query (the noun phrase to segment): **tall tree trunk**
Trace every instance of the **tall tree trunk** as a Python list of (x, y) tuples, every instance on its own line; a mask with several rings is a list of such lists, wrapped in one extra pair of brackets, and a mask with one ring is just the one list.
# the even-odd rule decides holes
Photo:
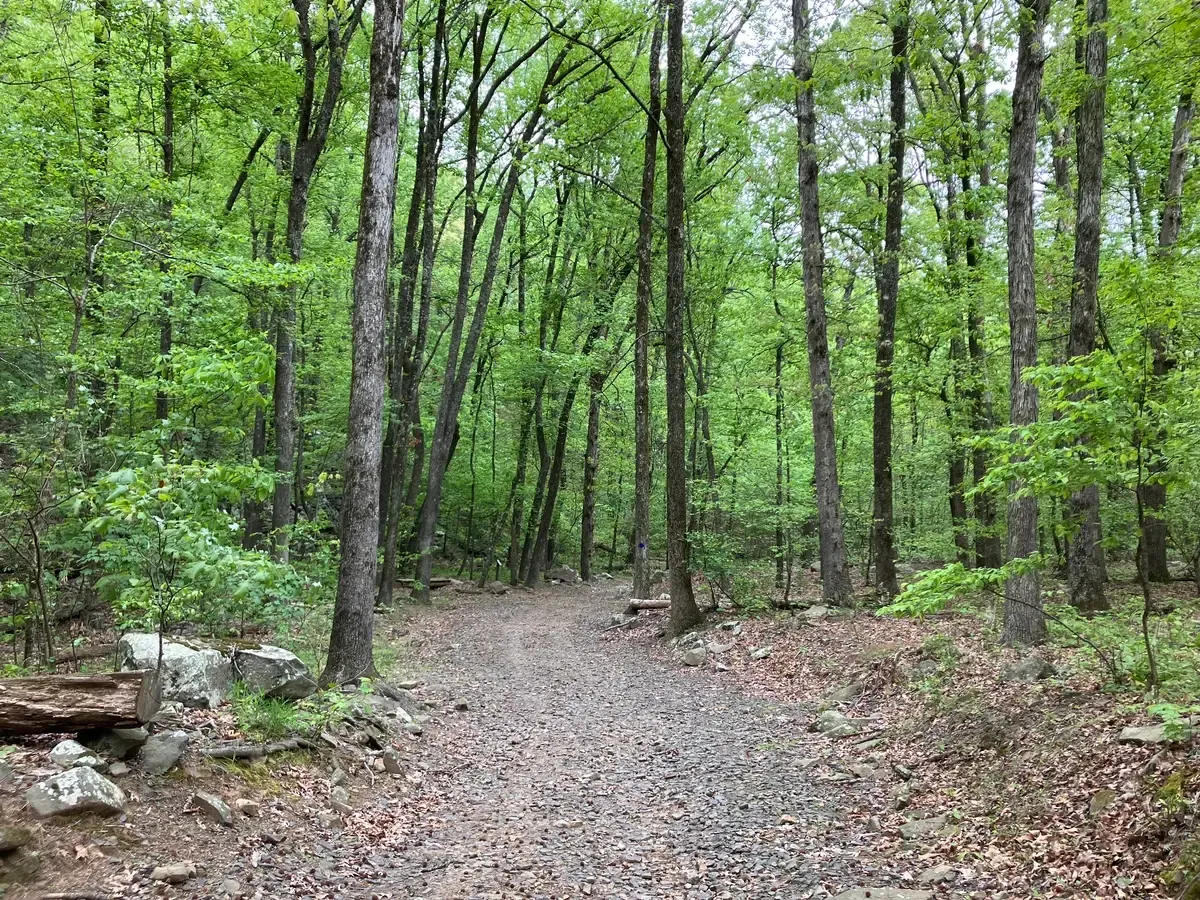
[[(319, 40), (311, 33), (310, 0), (293, 0), (303, 64), (303, 86), (298, 106), (298, 124), (291, 169), (291, 186), (288, 203), (286, 239), (290, 262), (295, 264), (301, 261), (310, 187), (318, 160), (324, 149), (339, 97), (347, 48), (359, 23), (364, 0), (359, 0), (340, 12), (336, 4), (328, 3), (323, 11), (327, 33)], [(286, 292), (285, 305), (276, 316), (275, 348), (276, 352), (275, 381), (273, 394), (276, 458), (275, 463), (276, 481), (272, 508), (273, 552), (277, 560), (287, 563), (289, 555), (289, 533), (293, 520), (293, 480), (297, 449), (296, 378), (294, 330), (299, 286), (293, 284)], [(325, 85), (319, 107), (316, 98), (318, 50), (324, 44), (327, 66)]]
[(557, 511), (557, 496), (563, 480), (563, 465), (569, 428), (569, 420), (581, 378), (577, 375), (568, 387), (560, 413), (554, 449), (546, 481), (544, 505), (525, 580), (526, 587), (535, 588), (541, 583), (543, 569), (551, 563), (551, 535)]
[(383, 408), (386, 374), (384, 345), (389, 263), (393, 236), (399, 120), (399, 92), (404, 0), (376, 0), (371, 52), (369, 109), (354, 277), (352, 324), (352, 365), (348, 427), (343, 469), (344, 489), (337, 591), (326, 667), (319, 680), (323, 685), (343, 683), (374, 672), (372, 645), (379, 520), (379, 490)]
[[(1167, 264), (1172, 260), (1182, 225), (1182, 189), (1188, 161), (1190, 132), (1195, 109), (1192, 90), (1188, 90), (1181, 96), (1176, 110), (1167, 175), (1163, 188), (1163, 207), (1159, 231), (1157, 256), (1160, 262)], [(1167, 496), (1166, 484), (1162, 482), (1168, 466), (1161, 452), (1162, 434), (1151, 435), (1148, 478), (1141, 488), (1144, 522), (1141, 534), (1141, 557), (1147, 578), (1150, 582), (1167, 582), (1170, 577), (1167, 562), (1167, 528), (1164, 513)], [(1168, 373), (1173, 363), (1169, 350), (1167, 329), (1158, 323), (1146, 330), (1152, 354), (1152, 377), (1149, 391), (1155, 394), (1159, 383)], [(1200, 585), (1200, 566), (1195, 572)]]
[(649, 359), (650, 337), (650, 313), (653, 296), (653, 263), (652, 256), (658, 135), (660, 126), (660, 62), (663, 34), (662, 3), (657, 6), (649, 54), (649, 94), (643, 152), (643, 164), (637, 245), (637, 286), (635, 320), (634, 398), (635, 406), (635, 451), (633, 597), (648, 599), (651, 588), (650, 552), (651, 532), (650, 506), (652, 487), (652, 476)]
[[(420, 259), (412, 258), (421, 266), (421, 290), (415, 338), (411, 335), (415, 269), (401, 283), (407, 285), (407, 296), (402, 286), (399, 309), (407, 309), (403, 324), (398, 320), (398, 331), (404, 332), (403, 345), (395, 348), (392, 365), (400, 370), (394, 373), (395, 433), (389, 490), (380, 494), (386, 499), (383, 533), (384, 559), (379, 581), (378, 602), (391, 604), (394, 590), (401, 520), (405, 507), (413, 504), (411, 484), (419, 480), (423, 453), (415, 461), (413, 478), (407, 492), (404, 483), (410, 448), (410, 437), (419, 421), (419, 390), (432, 301), (436, 189), (444, 110), (441, 83), (447, 7), (446, 0), (440, 0), (438, 7), (422, 151), (418, 156), (419, 173), (414, 177), (414, 195), (421, 194)], [(409, 209), (410, 222), (406, 227), (405, 265), (409, 263), (408, 233), (415, 208), (414, 202)]]
[(535, 105), (517, 142), (500, 197), (484, 272), (478, 290), (474, 313), (464, 342), (462, 333), (471, 286), (474, 252), (475, 214), (475, 185), (480, 117), (479, 86), (482, 71), (483, 35), (479, 29), (468, 115), (467, 201), (464, 216), (464, 234), (455, 317), (452, 326), (437, 422), (431, 444), (425, 503), (422, 508), (418, 530), (418, 556), (412, 596), (419, 602), (427, 602), (432, 565), (432, 552), (444, 480), (451, 456), (451, 445), (459, 411), (490, 301), (502, 245), (522, 162), (534, 140), (552, 89), (557, 82), (567, 51), (562, 51), (551, 63)]
[(670, 613), (670, 631), (679, 634), (700, 623), (702, 618), (693, 596), (690, 565), (690, 549), (687, 531), (688, 509), (686, 458), (686, 400), (684, 339), (686, 296), (684, 280), (686, 264), (685, 110), (683, 98), (683, 34), (684, 0), (666, 0), (668, 15), (667, 34), (666, 121), (667, 231), (667, 266), (665, 332), (667, 427), (666, 446), (666, 515), (671, 604)]
[[(1068, 359), (1090, 355), (1096, 347), (1102, 202), (1107, 59), (1107, 0), (1080, 0), (1086, 4), (1085, 33), (1076, 42), (1077, 65), (1082, 66), (1086, 82), (1076, 119), (1078, 190), (1076, 196), (1076, 234)], [(1067, 577), (1070, 603), (1084, 612), (1095, 612), (1110, 608), (1104, 588), (1106, 578), (1098, 485), (1089, 485), (1076, 492), (1068, 501), (1068, 523), (1071, 533)], [(1085, 393), (1075, 399), (1084, 400)]]
[[(170, 254), (173, 211), (174, 149), (174, 121), (175, 117), (173, 56), (170, 18), (167, 6), (163, 4), (160, 9), (163, 74), (163, 112), (161, 145), (165, 195), (160, 204), (165, 252), (159, 269), (165, 280), (170, 277), (170, 265), (166, 259)], [(166, 384), (171, 378), (170, 358), (173, 342), (171, 311), (173, 304), (173, 291), (167, 286), (160, 294), (161, 304), (159, 330), (160, 385), (156, 393), (155, 419), (163, 423), (169, 418), (170, 404)]]
[[(774, 371), (774, 404), (776, 467), (774, 552), (775, 558), (775, 587), (782, 590), (785, 585), (784, 520), (785, 515), (784, 496), (784, 453), (783, 430), (784, 404), (782, 376), (784, 357), (784, 340), (782, 335), (776, 340)], [(774, 265), (771, 279), (774, 283)]]
[(589, 399), (587, 441), (584, 460), (583, 487), (583, 507), (581, 524), (580, 577), (585, 583), (591, 581), (592, 567), (591, 561), (595, 531), (596, 487), (599, 460), (600, 403), (606, 374), (598, 369), (592, 372), (589, 378)]
[(793, 48), (793, 73), (796, 80), (795, 111), (797, 123), (799, 194), (809, 376), (812, 398), (812, 424), (814, 444), (814, 475), (818, 513), (818, 531), (823, 597), (827, 602), (840, 606), (852, 604), (853, 594), (847, 562), (840, 508), (840, 489), (838, 481), (835, 432), (824, 292), (824, 252), (820, 218), (816, 142), (816, 114), (812, 75), (810, 13), (808, 0), (792, 0)]
[[(1018, 10), (1019, 30), (1016, 77), (1013, 93), (1013, 116), (1009, 145), (1009, 170), (1007, 187), (1009, 314), (1011, 339), (1010, 414), (1013, 441), (1021, 441), (1020, 430), (1038, 420), (1038, 396), (1036, 386), (1026, 376), (1026, 370), (1038, 363), (1034, 225), (1034, 191), (1039, 105), (1045, 49), (1041, 40), (1051, 0), (1021, 0)], [(1034, 570), (1010, 575), (1006, 583), (1003, 640), (1008, 645), (1040, 644), (1047, 638), (1038, 573)], [(1015, 480), (1009, 484), (1008, 521), (1008, 556), (1011, 561), (1029, 558), (1038, 552), (1038, 502), (1021, 480)]]
[(906, 137), (906, 79), (909, 30), (909, 0), (900, 0), (892, 14), (892, 64), (889, 87), (891, 128), (887, 182), (884, 251), (878, 293), (878, 327), (873, 415), (873, 465), (874, 483), (872, 536), (874, 544), (876, 592), (891, 598), (899, 593), (895, 562), (892, 455), (893, 397), (892, 371), (895, 352), (895, 336), (904, 194), (904, 161)]

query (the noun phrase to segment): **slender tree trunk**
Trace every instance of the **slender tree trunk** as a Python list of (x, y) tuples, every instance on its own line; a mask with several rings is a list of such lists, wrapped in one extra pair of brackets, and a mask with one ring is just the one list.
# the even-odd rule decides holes
[[(1010, 133), (1007, 196), (1009, 307), (1011, 341), (1010, 418), (1014, 441), (1021, 441), (1019, 430), (1038, 420), (1038, 388), (1026, 377), (1026, 370), (1038, 363), (1034, 225), (1034, 191), (1039, 103), (1044, 63), (1043, 31), (1051, 0), (1021, 0), (1019, 7), (1019, 35), (1016, 76), (1013, 94), (1013, 120)], [(1007, 645), (1040, 644), (1047, 638), (1038, 573), (1035, 569), (1010, 576), (1006, 582), (1003, 639)], [(1008, 556), (1010, 560), (1028, 559), (1038, 552), (1038, 502), (1022, 481), (1014, 480), (1009, 487), (1008, 518)]]
[(891, 598), (899, 593), (895, 562), (892, 455), (893, 397), (892, 371), (895, 352), (895, 336), (904, 194), (904, 161), (906, 138), (906, 78), (909, 31), (908, 0), (900, 0), (892, 14), (892, 65), (889, 84), (891, 128), (886, 204), (884, 250), (878, 295), (878, 328), (873, 416), (873, 470), (874, 474), (873, 531), (876, 592)]
[[(775, 348), (774, 387), (775, 401), (774, 405), (776, 464), (774, 553), (775, 557), (775, 587), (782, 590), (785, 586), (784, 531), (784, 453), (783, 430), (784, 403), (782, 377), (784, 357), (784, 340), (782, 335), (777, 339)], [(774, 264), (772, 270), (772, 282), (774, 283)]]
[(462, 333), (471, 286), (474, 252), (475, 215), (475, 176), (480, 118), (479, 95), (483, 48), (481, 32), (476, 47), (476, 58), (468, 115), (467, 203), (465, 213), (463, 250), (460, 268), (457, 303), (450, 341), (437, 422), (431, 447), (425, 502), (422, 508), (418, 530), (418, 555), (413, 595), (418, 602), (427, 602), (432, 565), (432, 551), (444, 480), (452, 453), (450, 446), (462, 400), (490, 301), (505, 231), (518, 181), (521, 164), (534, 139), (552, 88), (557, 82), (567, 51), (562, 51), (551, 63), (537, 101), (518, 140), (499, 201), (484, 273), (479, 285), (473, 317), (464, 343)]
[(352, 324), (352, 365), (348, 427), (343, 469), (344, 489), (337, 592), (326, 665), (319, 681), (323, 684), (343, 683), (373, 672), (373, 622), (379, 522), (379, 490), (383, 409), (386, 375), (384, 344), (389, 264), (393, 235), (399, 119), (399, 94), (404, 0), (376, 0), (371, 52), (369, 112), (354, 277)]
[[(170, 18), (167, 7), (163, 3), (161, 10), (163, 81), (163, 112), (161, 145), (165, 196), (159, 205), (166, 251), (159, 267), (164, 279), (169, 279), (170, 266), (165, 257), (170, 254), (173, 211), (174, 147), (174, 121), (175, 117), (173, 56)], [(155, 415), (158, 422), (164, 422), (169, 418), (170, 404), (166, 386), (171, 377), (170, 358), (173, 340), (171, 311), (173, 304), (173, 291), (167, 286), (160, 295), (161, 304), (159, 328), (160, 386), (156, 393)]]
[[(1082, 66), (1086, 80), (1082, 99), (1076, 117), (1078, 189), (1076, 196), (1076, 234), (1071, 301), (1071, 316), (1068, 359), (1086, 356), (1096, 349), (1102, 204), (1107, 58), (1107, 0), (1083, 0), (1086, 5), (1085, 34), (1077, 40), (1077, 64)], [(1070, 603), (1086, 613), (1109, 609), (1104, 587), (1106, 576), (1100, 513), (1099, 487), (1093, 483), (1076, 492), (1068, 501), (1068, 522), (1071, 532), (1067, 577)], [(1075, 399), (1084, 400), (1085, 393)]]
[(809, 377), (812, 394), (812, 422), (814, 445), (814, 478), (816, 489), (822, 585), (822, 595), (826, 601), (839, 606), (850, 605), (853, 599), (841, 517), (833, 406), (824, 294), (824, 252), (820, 218), (816, 145), (816, 114), (812, 75), (810, 13), (808, 0), (792, 0), (793, 38), (793, 71), (796, 81), (795, 111), (797, 123), (799, 184)]
[(552, 562), (551, 535), (557, 511), (557, 496), (563, 480), (563, 466), (570, 416), (581, 378), (577, 375), (572, 381), (565, 396), (559, 417), (557, 434), (552, 459), (546, 481), (544, 505), (525, 580), (526, 587), (535, 588), (541, 583), (543, 569)]
[(650, 506), (652, 487), (652, 476), (649, 360), (650, 338), (650, 313), (653, 297), (653, 263), (652, 256), (658, 136), (660, 125), (660, 61), (663, 35), (662, 4), (661, 0), (657, 7), (649, 54), (649, 97), (643, 153), (643, 164), (637, 245), (637, 287), (635, 321), (634, 397), (635, 407), (635, 452), (633, 598), (649, 599), (651, 575), (649, 559), (651, 538)]
[[(1168, 491), (1163, 480), (1168, 467), (1161, 448), (1162, 436), (1161, 429), (1148, 440), (1148, 477), (1141, 486), (1141, 498), (1145, 521), (1141, 531), (1141, 556), (1147, 579), (1152, 582), (1165, 582), (1171, 579), (1167, 564), (1167, 528), (1164, 514)], [(1190, 133), (1195, 109), (1193, 94), (1190, 90), (1182, 95), (1176, 110), (1167, 175), (1163, 189), (1163, 207), (1159, 231), (1157, 257), (1161, 263), (1169, 265), (1174, 256), (1174, 251), (1182, 226), (1182, 188), (1188, 162)], [(1169, 331), (1159, 323), (1146, 330), (1152, 354), (1152, 377), (1149, 393), (1156, 393), (1160, 382), (1168, 373), (1173, 364), (1169, 348)], [(1195, 572), (1200, 585), (1200, 566)]]
[(600, 402), (605, 379), (605, 372), (595, 369), (589, 377), (589, 400), (587, 442), (584, 461), (583, 486), (583, 508), (581, 524), (580, 578), (585, 582), (590, 582), (592, 573), (592, 554), (595, 530), (596, 487), (599, 457)]
[(686, 458), (686, 401), (684, 339), (686, 296), (684, 277), (686, 265), (685, 109), (683, 99), (684, 44), (683, 39), (684, 0), (666, 0), (668, 13), (666, 94), (667, 262), (665, 333), (667, 427), (666, 449), (667, 483), (666, 518), (671, 601), (670, 626), (672, 633), (681, 633), (700, 623), (702, 618), (693, 596), (690, 565), (690, 549), (687, 531), (688, 509)]
[[(311, 32), (310, 5), (306, 0), (293, 0), (301, 52), (304, 60), (303, 89), (299, 100), (297, 134), (291, 168), (291, 187), (288, 203), (286, 239), (290, 262), (295, 264), (301, 261), (310, 187), (317, 163), (324, 149), (340, 91), (346, 52), (361, 15), (361, 1), (345, 9), (345, 24), (335, 6), (329, 5), (323, 10), (327, 33), (317, 40)], [(289, 532), (294, 520), (293, 505), (293, 479), (297, 453), (296, 374), (294, 339), (298, 284), (287, 289), (285, 306), (276, 315), (274, 409), (276, 458), (275, 463), (276, 481), (272, 508), (273, 554), (278, 561), (287, 562), (289, 557)], [(316, 97), (318, 50), (323, 43), (327, 62), (325, 84), (319, 106)]]

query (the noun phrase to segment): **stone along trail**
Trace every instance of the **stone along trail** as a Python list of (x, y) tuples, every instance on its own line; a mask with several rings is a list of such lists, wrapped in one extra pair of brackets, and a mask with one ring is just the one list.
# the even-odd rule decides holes
[(555, 898), (585, 896), (632, 898), (812, 898), (838, 895), (906, 900), (931, 896), (897, 889), (904, 885), (869, 849), (877, 836), (846, 820), (846, 810), (870, 808), (870, 785), (818, 775), (815, 760), (828, 746), (828, 739), (805, 731), (813, 711), (748, 699), (723, 688), (716, 674), (653, 661), (640, 648), (602, 636), (601, 627), (620, 602), (618, 591), (580, 587), (503, 597), (464, 597), (457, 607), (430, 615), (427, 621), (441, 636), (431, 649), (429, 679), (468, 701), (469, 709), (426, 735), (424, 752), (444, 760), (434, 778), (438, 802), (398, 847), (405, 862), (378, 886), (404, 897), (461, 898)]

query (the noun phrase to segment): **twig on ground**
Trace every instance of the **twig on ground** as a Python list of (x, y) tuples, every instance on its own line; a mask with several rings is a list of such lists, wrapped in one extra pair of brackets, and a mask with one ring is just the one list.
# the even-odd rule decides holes
[(295, 737), (283, 741), (261, 744), (239, 744), (200, 749), (199, 754), (204, 757), (216, 759), (252, 759), (261, 758), (273, 753), (289, 751), (300, 749), (312, 749), (316, 746), (312, 741), (301, 737)]

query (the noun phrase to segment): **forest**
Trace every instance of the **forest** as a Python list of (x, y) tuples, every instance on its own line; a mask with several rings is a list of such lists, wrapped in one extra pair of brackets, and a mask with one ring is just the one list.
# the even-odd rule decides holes
[(908, 0), (764, 3), (516, 0), (156, 0), (6, 0), (0, 7), (0, 599), (5, 672), (20, 674), (71, 652), (70, 617), (100, 604), (119, 630), (271, 628), (319, 634), (324, 684), (372, 673), (373, 609), (428, 598), (438, 579), (535, 586), (551, 575), (632, 577), (632, 598), (669, 594), (671, 629), (686, 632), (718, 598), (745, 610), (792, 606), (800, 596), (925, 616), (969, 596), (991, 598), (1006, 645), (1039, 645), (1062, 621), (1117, 642), (1149, 689), (1173, 675), (1154, 664), (1155, 592), (1200, 574), (1200, 183), (1193, 132), (1200, 65), (1200, 7), (1182, 0)]

